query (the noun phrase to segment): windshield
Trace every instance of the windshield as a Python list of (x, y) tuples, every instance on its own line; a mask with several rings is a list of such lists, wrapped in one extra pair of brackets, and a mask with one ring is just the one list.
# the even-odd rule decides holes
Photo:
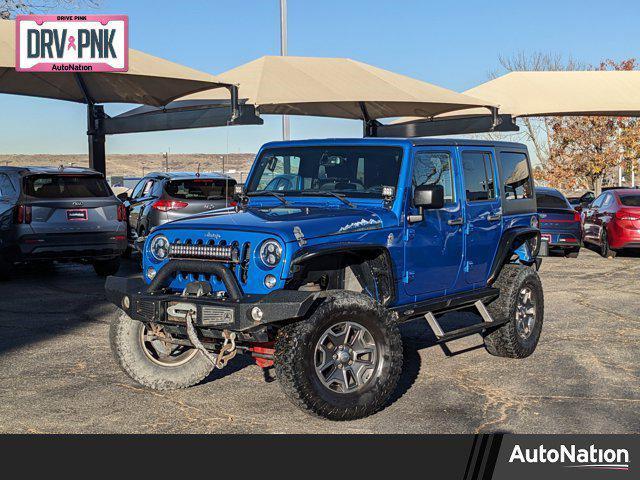
[(106, 181), (102, 177), (83, 175), (79, 176), (65, 175), (33, 175), (25, 178), (25, 191), (26, 195), (37, 198), (48, 199), (82, 198), (101, 197), (110, 197), (112, 193)]
[(228, 193), (236, 182), (234, 180), (222, 179), (184, 179), (182, 180), (173, 180), (168, 183), (165, 188), (167, 194), (174, 198), (192, 200), (220, 200), (227, 197)]
[(283, 194), (317, 193), (321, 195), (331, 192), (356, 197), (381, 197), (383, 186), (396, 187), (402, 159), (402, 149), (398, 147), (381, 147), (377, 146), (345, 147), (332, 146), (330, 147), (303, 147), (277, 148), (265, 150), (260, 157), (253, 175), (248, 184), (247, 193), (268, 191)]

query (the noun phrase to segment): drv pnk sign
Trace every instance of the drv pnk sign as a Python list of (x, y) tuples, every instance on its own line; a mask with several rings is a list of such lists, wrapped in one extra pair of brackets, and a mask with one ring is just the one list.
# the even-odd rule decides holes
[(128, 16), (124, 15), (21, 15), (16, 18), (16, 71), (61, 72), (122, 72), (128, 70)]

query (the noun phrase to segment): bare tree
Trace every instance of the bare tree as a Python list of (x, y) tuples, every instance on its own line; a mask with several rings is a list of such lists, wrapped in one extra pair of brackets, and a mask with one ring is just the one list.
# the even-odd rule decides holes
[(0, 19), (10, 19), (20, 14), (40, 14), (51, 11), (55, 9), (67, 9), (71, 8), (75, 9), (84, 6), (91, 8), (95, 8), (100, 5), (100, 0), (0, 0)]

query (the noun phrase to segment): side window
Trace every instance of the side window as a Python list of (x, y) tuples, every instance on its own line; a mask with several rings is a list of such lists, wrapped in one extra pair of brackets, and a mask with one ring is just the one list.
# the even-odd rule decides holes
[(595, 207), (598, 208), (602, 206), (603, 205), (606, 194), (603, 194), (601, 195), (595, 199), (591, 205), (591, 207)]
[(500, 152), (499, 159), (502, 171), (503, 179), (504, 198), (508, 200), (532, 198), (531, 177), (527, 157), (524, 153), (518, 152)]
[(442, 185), (444, 189), (445, 203), (453, 203), (455, 200), (451, 162), (451, 155), (447, 152), (440, 152), (422, 151), (416, 153), (414, 163), (413, 177), (412, 179), (413, 187), (425, 185)]
[(131, 195), (131, 198), (136, 199), (134, 198), (139, 198), (142, 191), (147, 182), (148, 179), (143, 179), (138, 182), (138, 183), (134, 188)]
[(4, 174), (0, 174), (0, 198), (6, 198), (15, 196), (16, 191), (8, 175)]
[(150, 195), (151, 195), (154, 184), (154, 180), (148, 180), (148, 181), (145, 185), (141, 193), (141, 197), (146, 197)]
[(487, 152), (473, 151), (462, 151), (462, 159), (463, 169), (466, 197), (468, 202), (483, 201), (490, 200), (496, 198), (495, 192), (493, 167), (491, 154)]

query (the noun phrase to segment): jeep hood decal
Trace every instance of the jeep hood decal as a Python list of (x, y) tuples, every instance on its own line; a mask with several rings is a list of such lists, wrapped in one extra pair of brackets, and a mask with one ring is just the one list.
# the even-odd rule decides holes
[(397, 225), (398, 221), (393, 213), (383, 208), (333, 208), (313, 206), (283, 206), (268, 207), (249, 207), (244, 211), (236, 212), (232, 209), (225, 209), (198, 215), (165, 224), (161, 229), (190, 229), (205, 230), (211, 235), (215, 235), (216, 230), (254, 231), (269, 234), (277, 234), (287, 242), (299, 240), (295, 232), (302, 232), (305, 240), (325, 236), (343, 234), (380, 229), (386, 226)]

